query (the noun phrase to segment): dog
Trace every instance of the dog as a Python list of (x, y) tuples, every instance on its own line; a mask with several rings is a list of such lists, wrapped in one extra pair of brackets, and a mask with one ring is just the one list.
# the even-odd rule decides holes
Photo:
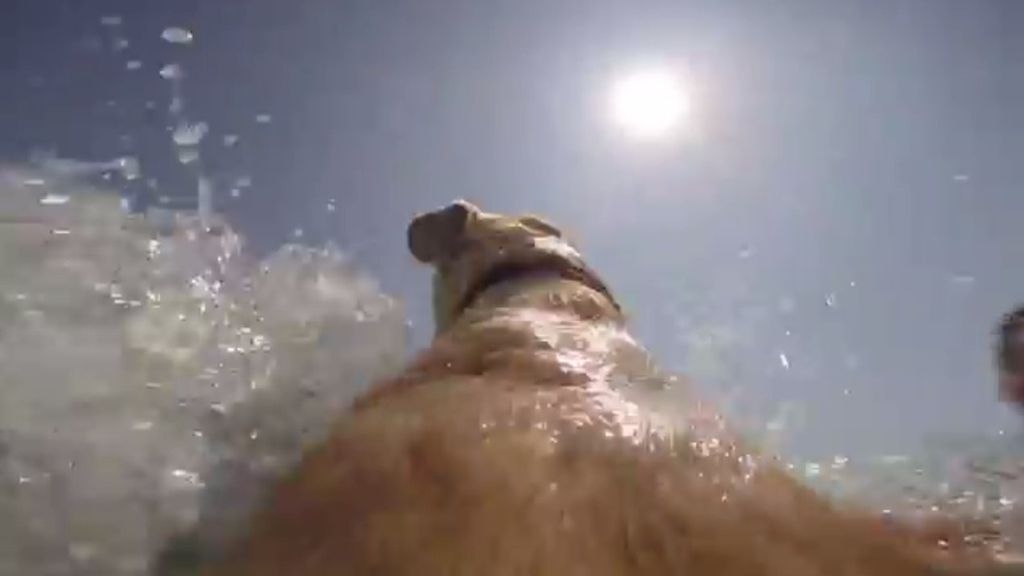
[(539, 217), (493, 215), (463, 201), (415, 218), (408, 227), (409, 250), (416, 259), (434, 267), (435, 339), (400, 375), (379, 384), (355, 402), (330, 433), (277, 488), (245, 537), (207, 573), (218, 575), (482, 575), (893, 576), (996, 573), (989, 561), (963, 561), (871, 516), (837, 506), (789, 476), (773, 456), (759, 453), (682, 379), (661, 372), (627, 330), (626, 317), (612, 292), (557, 227)]

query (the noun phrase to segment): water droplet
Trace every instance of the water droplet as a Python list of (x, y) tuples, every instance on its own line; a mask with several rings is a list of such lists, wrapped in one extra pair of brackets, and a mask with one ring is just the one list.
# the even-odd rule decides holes
[(304, 235), (304, 230), (301, 228), (297, 228), (293, 230), (292, 235), (295, 238), (302, 238)]
[(52, 229), (51, 234), (55, 236), (63, 236), (70, 235), (71, 231), (67, 229)]
[(179, 64), (173, 63), (164, 66), (160, 69), (159, 74), (162, 78), (169, 80), (181, 80), (184, 76), (184, 70)]
[(753, 249), (749, 247), (743, 247), (738, 254), (739, 259), (749, 259), (753, 254)]
[(45, 186), (46, 184), (45, 180), (37, 178), (33, 178), (29, 179), (23, 180), (22, 184), (25, 186), (34, 187), (38, 187)]
[(183, 480), (188, 483), (197, 486), (201, 486), (199, 473), (189, 471), (184, 469), (175, 469), (170, 472), (172, 477)]
[(128, 40), (124, 38), (118, 38), (114, 40), (113, 48), (114, 48), (115, 52), (120, 52), (126, 50), (130, 45)]
[(138, 70), (142, 68), (142, 62), (138, 60), (131, 60), (126, 62), (125, 67), (127, 70), (132, 71)]
[(195, 146), (199, 144), (208, 132), (208, 125), (204, 122), (200, 122), (193, 124), (182, 122), (177, 125), (173, 131), (172, 138), (175, 144), (179, 146)]
[(830, 293), (826, 296), (825, 301), (826, 305), (830, 308), (836, 307), (837, 303), (837, 297), (835, 293)]
[(232, 188), (229, 193), (231, 198), (235, 198), (236, 199), (240, 197), (241, 196), (241, 192), (242, 191), (237, 188)]
[(778, 357), (781, 365), (784, 369), (789, 370), (790, 366), (790, 362), (787, 355), (784, 353), (779, 353)]
[(957, 182), (964, 183), (969, 181), (971, 177), (967, 174), (957, 174), (953, 176), (953, 180)]
[(227, 134), (223, 136), (222, 142), (225, 147), (234, 147), (239, 142), (240, 138), (237, 134)]
[(329, 200), (327, 204), (326, 208), (329, 213), (334, 213), (336, 210), (336, 206), (334, 202), (334, 200)]
[(138, 431), (147, 431), (152, 429), (154, 425), (152, 421), (137, 421), (132, 424), (132, 429)]
[(193, 34), (187, 29), (176, 27), (169, 27), (162, 32), (161, 36), (164, 41), (174, 44), (190, 44), (193, 40)]
[(195, 162), (199, 159), (199, 154), (198, 150), (191, 148), (183, 148), (178, 151), (178, 159), (181, 164), (187, 165), (191, 164)]
[(259, 431), (254, 429), (250, 432), (249, 437), (252, 440), (256, 440), (259, 436)]
[(100, 18), (101, 25), (106, 26), (113, 27), (120, 26), (123, 22), (122, 16), (117, 15), (105, 15)]
[(123, 157), (118, 159), (117, 163), (123, 178), (130, 181), (139, 179), (141, 170), (140, 165), (137, 159), (133, 157)]
[(272, 117), (268, 114), (260, 114), (255, 117), (256, 122), (260, 124), (268, 124), (272, 121)]
[(65, 204), (70, 200), (70, 196), (48, 193), (47, 195), (40, 199), (40, 204), (45, 205), (61, 205)]

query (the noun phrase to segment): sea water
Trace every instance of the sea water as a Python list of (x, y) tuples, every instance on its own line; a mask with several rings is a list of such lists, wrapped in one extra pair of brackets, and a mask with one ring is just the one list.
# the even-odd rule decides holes
[(170, 543), (186, 538), (193, 552), (215, 550), (235, 532), (269, 481), (286, 469), (362, 388), (399, 367), (406, 349), (405, 315), (399, 306), (337, 249), (287, 245), (260, 261), (248, 256), (242, 238), (223, 222), (202, 223), (197, 216), (166, 213), (162, 222), (121, 210), (119, 197), (61, 172), (9, 167), (0, 171), (0, 575), (51, 574), (151, 574)]

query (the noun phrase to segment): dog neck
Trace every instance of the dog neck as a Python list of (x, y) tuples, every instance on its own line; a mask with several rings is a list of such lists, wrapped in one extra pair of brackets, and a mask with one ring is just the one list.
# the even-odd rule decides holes
[(472, 323), (493, 317), (498, 311), (524, 311), (533, 310), (566, 315), (586, 322), (607, 322), (622, 325), (624, 318), (617, 304), (607, 292), (595, 288), (583, 282), (550, 272), (536, 272), (522, 275), (491, 285), (478, 294), (462, 313), (456, 324)]

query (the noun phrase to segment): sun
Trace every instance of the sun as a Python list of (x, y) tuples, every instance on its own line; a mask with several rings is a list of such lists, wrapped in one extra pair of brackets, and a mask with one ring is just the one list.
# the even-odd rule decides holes
[(681, 81), (671, 69), (653, 67), (635, 71), (618, 79), (612, 87), (610, 102), (612, 121), (630, 137), (643, 140), (663, 140), (675, 133), (689, 114), (690, 103)]

